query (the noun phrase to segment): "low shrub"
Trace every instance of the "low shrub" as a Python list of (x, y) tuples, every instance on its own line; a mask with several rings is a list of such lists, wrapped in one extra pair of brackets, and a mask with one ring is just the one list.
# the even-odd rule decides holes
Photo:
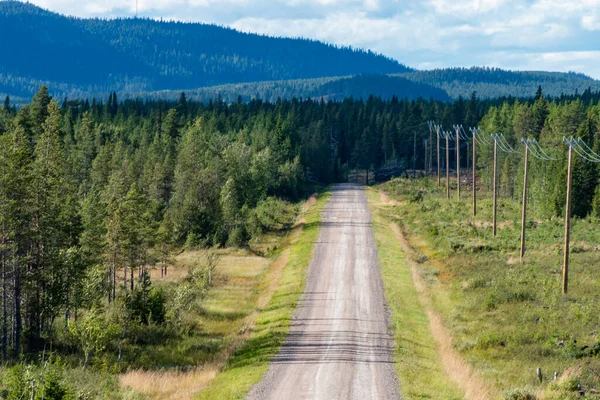
[(534, 391), (530, 388), (518, 388), (516, 389), (512, 389), (505, 392), (503, 398), (506, 400), (536, 400), (536, 396)]

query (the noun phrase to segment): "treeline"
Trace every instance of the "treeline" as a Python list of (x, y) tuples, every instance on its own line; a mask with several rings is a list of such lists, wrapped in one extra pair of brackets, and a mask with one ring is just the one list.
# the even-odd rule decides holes
[[(258, 100), (227, 103), (220, 100), (205, 103), (189, 102), (183, 93), (178, 101), (119, 100), (113, 92), (107, 101), (53, 100), (42, 86), (30, 104), (16, 110), (7, 97), (0, 109), (0, 247), (2, 308), (0, 322), (1, 352), (5, 359), (17, 359), (21, 353), (35, 353), (55, 338), (57, 324), (70, 322), (80, 311), (121, 303), (125, 320), (174, 322), (179, 305), (165, 306), (165, 299), (151, 290), (147, 267), (156, 264), (166, 266), (174, 252), (185, 247), (242, 246), (279, 223), (277, 209), (301, 197), (314, 182), (344, 181), (351, 169), (376, 170), (387, 166), (424, 168), (425, 152), (422, 141), (430, 137), (427, 121), (435, 121), (448, 128), (454, 124), (481, 127), (485, 135), (501, 131), (515, 149), (522, 137), (536, 138), (558, 161), (544, 163), (532, 161), (532, 204), (550, 216), (562, 213), (566, 151), (560, 141), (563, 135), (581, 136), (596, 150), (599, 108), (590, 91), (587, 99), (546, 100), (539, 89), (537, 97), (530, 100), (481, 101), (474, 94), (467, 100), (460, 98), (453, 103), (421, 100), (383, 99), (371, 96), (365, 100), (347, 99), (341, 101), (285, 100), (269, 103)], [(574, 213), (581, 216), (600, 211), (596, 165), (576, 159)], [(522, 162), (519, 154), (500, 154), (501, 194), (518, 196)], [(479, 171), (486, 185), (490, 180), (490, 147), (480, 146)], [(460, 162), (466, 168), (470, 157), (465, 155)]]
[[(18, 1), (1, 1), (0, 6), (0, 92), (26, 97), (33, 95), (35, 82), (43, 82), (51, 87), (53, 93), (59, 91), (72, 97), (80, 89), (89, 94), (101, 93), (108, 88), (119, 91), (134, 92), (172, 89), (181, 90), (231, 83), (342, 76), (364, 73), (397, 73), (411, 70), (396, 61), (370, 51), (336, 46), (306, 39), (278, 38), (240, 32), (233, 29), (214, 25), (135, 18), (123, 19), (83, 19), (65, 16), (42, 9), (32, 4)], [(35, 58), (44, 59), (44, 63), (25, 62)]]
[[(555, 160), (541, 160), (532, 155), (530, 159), (529, 182), (530, 204), (540, 215), (545, 217), (564, 216), (567, 176), (567, 160), (568, 148), (563, 142), (563, 137), (572, 137), (581, 138), (585, 143), (582, 147), (587, 153), (600, 150), (600, 108), (597, 95), (586, 90), (581, 97), (570, 97), (548, 102), (539, 92), (534, 101), (508, 103), (492, 107), (481, 121), (480, 125), (486, 138), (493, 133), (503, 133), (507, 141), (518, 153), (509, 153), (499, 151), (498, 165), (499, 193), (504, 196), (518, 198), (522, 190), (524, 161), (521, 139), (535, 139), (547, 155)], [(600, 218), (599, 164), (586, 159), (574, 152), (573, 165), (573, 174), (572, 215), (583, 218), (592, 215)], [(481, 154), (478, 165), (487, 188), (491, 190), (493, 156), (492, 146), (479, 146)]]
[(495, 68), (488, 68), (475, 67), (471, 68), (457, 68), (437, 69), (425, 71), (413, 71), (399, 75), (416, 82), (423, 83), (445, 90), (450, 97), (456, 99), (460, 96), (465, 96), (474, 91), (483, 99), (487, 99), (503, 97), (532, 98), (535, 94), (539, 86), (543, 86), (545, 95), (555, 98), (564, 95), (571, 95), (583, 92), (588, 89), (596, 92), (600, 90), (599, 82), (583, 74), (571, 72), (567, 73), (536, 71), (512, 71)]
[(125, 320), (147, 321), (173, 321), (174, 316), (164, 312), (159, 295), (149, 290), (148, 265), (167, 265), (175, 249), (220, 246), (243, 246), (251, 239), (278, 224), (277, 216), (282, 200), (297, 200), (313, 181), (325, 183), (343, 180), (351, 168), (374, 169), (388, 163), (401, 166), (413, 159), (413, 132), (418, 132), (420, 140), (428, 135), (426, 120), (457, 121), (475, 125), (490, 104), (473, 99), (452, 104), (422, 100), (412, 101), (369, 97), (366, 101), (349, 99), (339, 102), (296, 100), (267, 103), (258, 100), (228, 104), (220, 100), (206, 104), (189, 102), (183, 94), (177, 102), (130, 100), (119, 102), (115, 93), (106, 101), (54, 101), (43, 86), (28, 105), (16, 110), (7, 98), (0, 110), (0, 248), (2, 305), (0, 328), (3, 359), (17, 359), (20, 354), (38, 351), (55, 338), (58, 321), (70, 321), (80, 312), (116, 302), (124, 306)]

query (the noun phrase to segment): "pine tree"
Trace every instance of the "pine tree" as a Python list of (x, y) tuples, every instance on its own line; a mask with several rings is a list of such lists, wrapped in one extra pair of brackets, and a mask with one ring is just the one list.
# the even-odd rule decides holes
[(66, 176), (65, 157), (60, 139), (61, 116), (58, 102), (52, 100), (48, 106), (48, 116), (42, 126), (42, 133), (37, 142), (34, 153), (35, 157), (32, 167), (33, 172), (32, 193), (32, 256), (29, 277), (32, 291), (28, 296), (28, 338), (33, 349), (41, 345), (42, 334), (49, 328), (48, 323), (53, 320), (58, 308), (63, 304), (64, 298), (61, 289), (65, 275), (60, 251), (71, 246), (78, 233), (77, 208), (74, 204), (73, 186)]
[[(596, 164), (580, 157), (576, 155), (573, 162), (572, 202), (572, 214), (581, 217), (585, 217), (592, 211), (593, 207), (592, 203), (594, 198), (596, 188), (598, 184), (598, 172)], [(595, 116), (589, 113), (587, 118), (581, 125), (577, 134), (590, 148), (594, 146), (593, 139), (594, 135), (597, 131)]]
[(133, 183), (119, 207), (119, 211), (121, 219), (120, 224), (122, 231), (122, 235), (120, 239), (126, 265), (130, 270), (130, 289), (134, 291), (134, 270), (141, 267), (144, 271), (148, 260), (148, 251), (153, 242), (155, 230), (150, 203), (146, 195), (141, 192), (137, 184)]
[(49, 94), (48, 88), (45, 86), (41, 86), (38, 91), (33, 97), (29, 110), (30, 114), (30, 122), (34, 139), (37, 139), (42, 133), (42, 127), (48, 116), (48, 107), (52, 98)]
[[(30, 193), (32, 173), (31, 168), (32, 156), (28, 144), (28, 139), (23, 127), (15, 126), (6, 133), (0, 136), (0, 251), (2, 299), (1, 342), (3, 360), (7, 359), (9, 355), (20, 356), (22, 348), (21, 341), (23, 332), (22, 315), (23, 283), (27, 269), (28, 257), (28, 242), (30, 235)], [(13, 330), (9, 336), (11, 326)]]

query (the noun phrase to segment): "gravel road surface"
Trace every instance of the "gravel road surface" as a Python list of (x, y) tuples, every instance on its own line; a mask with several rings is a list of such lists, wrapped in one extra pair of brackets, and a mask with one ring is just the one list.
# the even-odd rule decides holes
[(379, 399), (399, 399), (398, 383), (392, 358), (394, 347), (393, 339), (388, 330), (388, 321), (377, 253), (366, 196), (362, 186), (347, 184), (333, 186), (330, 199), (322, 215), (322, 229), (309, 270), (307, 284), (293, 319), (287, 341), (274, 359), (265, 378), (252, 389), (248, 396), (249, 400), (334, 399), (354, 399), (358, 400)]

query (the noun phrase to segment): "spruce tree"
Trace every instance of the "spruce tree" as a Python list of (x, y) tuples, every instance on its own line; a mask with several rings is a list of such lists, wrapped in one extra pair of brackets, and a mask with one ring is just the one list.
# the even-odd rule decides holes
[(32, 155), (28, 143), (28, 139), (23, 128), (16, 125), (6, 133), (0, 136), (0, 251), (2, 302), (2, 316), (0, 321), (1, 333), (0, 341), (2, 348), (2, 355), (5, 361), (10, 355), (18, 357), (21, 353), (23, 329), (22, 317), (23, 285), (28, 268), (28, 256), (30, 232), (31, 204)]

